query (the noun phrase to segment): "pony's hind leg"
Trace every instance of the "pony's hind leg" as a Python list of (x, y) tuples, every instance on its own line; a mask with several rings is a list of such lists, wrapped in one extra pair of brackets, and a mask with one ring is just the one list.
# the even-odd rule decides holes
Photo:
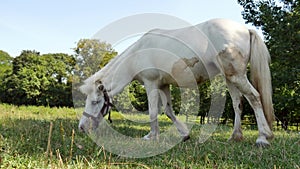
[(256, 89), (252, 86), (247, 77), (246, 72), (246, 67), (248, 59), (242, 55), (240, 51), (235, 48), (227, 48), (218, 55), (218, 61), (227, 80), (239, 90), (246, 98), (250, 104), (253, 109), (255, 113), (256, 118), (259, 132), (259, 136), (255, 143), (259, 146), (268, 146), (269, 144), (268, 139), (273, 137), (273, 134), (267, 122), (263, 112), (262, 104), (260, 99), (260, 95)]
[(269, 145), (269, 142), (266, 140), (273, 137), (273, 134), (267, 122), (263, 112), (262, 104), (260, 99), (260, 95), (256, 90), (250, 83), (246, 77), (245, 75), (244, 78), (239, 79), (237, 83), (234, 84), (237, 86), (237, 87), (243, 94), (246, 98), (250, 104), (255, 113), (255, 115), (257, 122), (259, 132), (259, 136), (257, 140), (256, 139), (256, 144), (263, 147)]
[(230, 142), (231, 140), (236, 141), (242, 141), (243, 139), (243, 135), (241, 126), (241, 122), (242, 106), (242, 95), (240, 91), (230, 82), (227, 79), (227, 84), (232, 101), (233, 107), (235, 114), (234, 129), (232, 134), (230, 138), (229, 137)]
[[(176, 117), (172, 108), (171, 96), (170, 92), (169, 85), (167, 85), (162, 88), (162, 89), (164, 96), (165, 100), (163, 99), (162, 99), (163, 107), (165, 108), (165, 112), (169, 119), (173, 120), (172, 121), (175, 125), (177, 129), (181, 135), (182, 136), (182, 140), (185, 141), (189, 139), (190, 138), (189, 133), (189, 131), (186, 125), (178, 120)], [(160, 97), (162, 98), (164, 97)]]

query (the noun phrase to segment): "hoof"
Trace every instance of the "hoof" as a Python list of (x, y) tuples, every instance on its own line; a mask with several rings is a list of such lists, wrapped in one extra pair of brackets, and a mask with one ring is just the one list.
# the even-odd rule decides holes
[(185, 142), (190, 139), (190, 136), (188, 135), (186, 136), (184, 136), (182, 140), (184, 142)]
[(227, 140), (229, 141), (240, 142), (244, 140), (244, 138), (242, 134), (234, 134)]
[(256, 141), (256, 146), (258, 147), (265, 148), (270, 146), (270, 144), (265, 138), (261, 137), (259, 137)]
[(256, 146), (260, 148), (266, 148), (270, 146), (270, 144), (268, 143), (256, 142)]
[(142, 140), (148, 141), (149, 139), (150, 141), (150, 138), (145, 136), (141, 138), (143, 139)]
[(154, 134), (150, 133), (146, 135), (141, 139), (148, 141), (149, 140), (159, 140), (159, 135), (158, 134)]
[(244, 140), (243, 136), (239, 137), (231, 137), (227, 140), (230, 142), (240, 142)]
[(272, 140), (274, 138), (274, 134), (272, 133), (266, 137), (268, 140)]

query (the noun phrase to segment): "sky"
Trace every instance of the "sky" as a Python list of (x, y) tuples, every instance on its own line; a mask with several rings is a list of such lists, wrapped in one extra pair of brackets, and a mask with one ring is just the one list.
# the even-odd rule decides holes
[[(63, 53), (74, 54), (72, 48), (76, 47), (76, 44), (80, 39), (93, 37), (98, 31), (110, 24), (122, 18), (134, 15), (146, 13), (156, 13), (170, 15), (181, 19), (192, 24), (197, 24), (212, 18), (227, 18), (238, 22), (244, 24), (241, 14), (242, 8), (238, 5), (236, 0), (214, 0), (210, 1), (206, 0), (131, 0), (124, 1), (120, 0), (80, 0), (53, 0), (49, 1), (33, 0), (28, 0), (24, 1), (18, 0), (9, 0), (7, 1), (2, 1), (0, 7), (0, 50), (7, 52), (14, 57), (20, 55), (22, 50), (36, 50), (42, 54), (51, 53)], [(118, 52), (123, 49), (116, 47)], [(250, 24), (248, 27), (251, 28)]]

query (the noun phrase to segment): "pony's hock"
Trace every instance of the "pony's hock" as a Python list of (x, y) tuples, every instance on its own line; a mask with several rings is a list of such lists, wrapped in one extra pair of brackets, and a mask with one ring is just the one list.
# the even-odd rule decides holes
[[(101, 122), (111, 106), (110, 101), (113, 97), (120, 93), (131, 81), (137, 80), (145, 86), (149, 105), (150, 123), (151, 131), (145, 138), (157, 137), (159, 134), (159, 129), (157, 117), (162, 104), (165, 109), (165, 113), (172, 121), (183, 138), (187, 140), (189, 131), (186, 124), (177, 119), (173, 111), (169, 85), (177, 85), (181, 87), (192, 87), (219, 74), (224, 76), (231, 96), (235, 113), (235, 117), (233, 133), (231, 139), (239, 141), (243, 138), (241, 126), (241, 114), (242, 112), (240, 104), (243, 96), (247, 99), (254, 111), (258, 127), (259, 135), (256, 141), (257, 145), (264, 146), (269, 145), (268, 138), (272, 138), (273, 134), (271, 130), (274, 117), (272, 102), (272, 93), (270, 72), (269, 68), (270, 56), (267, 48), (263, 41), (254, 30), (250, 30), (240, 24), (224, 19), (214, 19), (197, 25), (174, 30), (168, 30), (156, 29), (148, 32), (126, 50), (111, 61), (102, 69), (87, 79), (81, 87), (81, 91), (87, 95), (84, 113), (79, 123), (80, 128), (86, 130), (91, 126), (95, 129), (96, 125), (95, 122)], [(252, 82), (251, 84), (247, 77), (247, 65), (250, 63)], [(166, 102), (161, 104), (161, 95), (163, 92)]]

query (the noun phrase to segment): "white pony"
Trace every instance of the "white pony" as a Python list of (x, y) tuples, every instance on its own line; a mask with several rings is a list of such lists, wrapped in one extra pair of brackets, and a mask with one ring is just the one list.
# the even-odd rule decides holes
[[(81, 91), (87, 95), (85, 109), (79, 123), (79, 129), (87, 132), (90, 128), (95, 129), (109, 110), (112, 105), (110, 100), (116, 95), (120, 93), (132, 80), (138, 80), (146, 88), (149, 105), (150, 123), (151, 129), (149, 134), (144, 137), (146, 139), (153, 139), (157, 138), (159, 134), (159, 130), (157, 118), (160, 108), (160, 96), (162, 92), (166, 98), (164, 105), (166, 115), (173, 121), (184, 140), (189, 139), (189, 132), (186, 125), (178, 120), (174, 114), (172, 108), (169, 85), (172, 84), (182, 87), (188, 87), (195, 82), (198, 84), (220, 73), (224, 76), (232, 99), (235, 115), (234, 129), (230, 139), (238, 141), (243, 139), (241, 127), (241, 100), (243, 96), (247, 99), (255, 112), (259, 133), (256, 143), (259, 146), (265, 146), (269, 145), (268, 139), (274, 138), (271, 128), (274, 117), (272, 101), (272, 90), (270, 72), (269, 68), (270, 56), (267, 48), (262, 40), (254, 30), (250, 30), (243, 26), (230, 20), (222, 19), (214, 19), (194, 26), (173, 30), (166, 30), (156, 29), (149, 32), (144, 35), (124, 52), (115, 58), (102, 69), (86, 80), (81, 87)], [(249, 81), (246, 75), (248, 62), (250, 65), (252, 84)]]

